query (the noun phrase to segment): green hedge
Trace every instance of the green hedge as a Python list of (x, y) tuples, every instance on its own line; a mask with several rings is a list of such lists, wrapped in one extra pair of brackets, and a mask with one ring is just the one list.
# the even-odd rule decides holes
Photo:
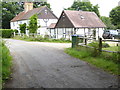
[(0, 33), (3, 39), (4, 38), (9, 38), (13, 36), (13, 34), (14, 30), (12, 29), (0, 29)]

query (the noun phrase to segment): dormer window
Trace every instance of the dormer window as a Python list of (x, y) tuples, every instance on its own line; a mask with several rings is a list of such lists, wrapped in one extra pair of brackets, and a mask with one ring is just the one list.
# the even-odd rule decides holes
[(84, 19), (86, 18), (82, 15), (80, 15), (81, 20), (82, 19)]
[(65, 16), (66, 15), (63, 15), (63, 19)]
[(45, 14), (47, 14), (47, 10), (45, 10)]
[(64, 18), (65, 16), (64, 12), (62, 17)]

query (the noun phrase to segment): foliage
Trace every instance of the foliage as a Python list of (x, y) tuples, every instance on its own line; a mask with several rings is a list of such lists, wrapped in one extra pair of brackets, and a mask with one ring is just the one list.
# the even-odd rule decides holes
[(17, 2), (2, 2), (2, 28), (5, 29), (10, 29), (10, 19), (11, 21), (13, 17), (14, 18), (19, 12), (23, 11), (23, 7), (22, 7), (21, 3)]
[(4, 83), (8, 78), (9, 80), (9, 77), (11, 73), (12, 59), (11, 55), (10, 54), (9, 49), (5, 46), (5, 42), (0, 42), (1, 44), (0, 45), (3, 45), (1, 46), (0, 47), (2, 47), (2, 83)]
[(0, 29), (0, 33), (2, 33), (2, 38), (9, 38), (13, 36), (13, 34), (14, 30), (12, 29)]
[(102, 43), (102, 48), (106, 48), (111, 46), (110, 45), (106, 43)]
[(117, 55), (118, 54), (107, 53), (105, 52), (100, 55), (101, 56), (93, 57), (91, 53), (92, 53), (91, 50), (91, 49), (83, 47), (79, 47), (79, 48), (74, 49), (76, 48), (69, 48), (65, 49), (65, 52), (72, 56), (81, 59), (79, 60), (83, 60), (91, 64), (95, 65), (95, 66), (103, 69), (113, 74), (120, 75), (120, 72), (118, 72), (118, 65), (120, 65), (120, 62), (119, 64), (116, 58), (118, 58)]
[(16, 29), (12, 30), (16, 33), (18, 33), (18, 30)]
[(29, 20), (31, 20), (29, 22), (29, 26), (27, 26), (28, 29), (30, 33), (36, 33), (37, 29), (38, 29), (37, 22), (37, 18), (38, 18), (36, 14), (32, 16), (31, 16)]
[(119, 30), (120, 28), (120, 6), (118, 6), (114, 8), (110, 11), (110, 15), (109, 15), (111, 19), (113, 25), (115, 25)]
[(33, 7), (36, 8), (40, 7), (41, 6), (46, 6), (51, 9), (50, 6), (50, 4), (46, 2), (34, 2)]
[[(99, 42), (92, 42), (87, 45), (93, 47), (98, 48), (99, 46)], [(102, 48), (110, 47), (109, 44), (103, 42), (102, 44)]]
[(102, 21), (107, 27), (107, 29), (115, 29), (115, 26), (111, 23), (111, 19), (108, 17), (102, 16), (100, 17)]
[[(24, 10), (24, 6), (23, 8), (24, 4), (24, 2), (2, 2), (2, 28), (5, 29), (10, 29), (10, 20), (11, 20), (17, 15)], [(34, 8), (35, 8), (46, 5), (47, 6), (49, 7), (47, 8), (50, 8), (50, 4), (46, 2), (34, 2), (33, 4)]]
[(19, 28), (20, 26), (21, 33), (25, 33), (26, 29), (26, 23), (22, 24), (19, 24)]
[[(99, 42), (93, 42), (88, 44), (88, 46), (90, 46), (93, 47), (93, 49), (91, 53), (92, 54), (92, 56), (96, 57), (96, 56), (99, 56), (100, 53), (98, 48), (99, 48)], [(102, 43), (102, 48), (106, 48), (106, 47), (109, 47), (109, 44), (106, 43)], [(93, 53), (92, 53), (93, 52)]]
[(92, 2), (86, 1), (88, 2), (80, 1), (74, 1), (74, 2), (71, 7), (67, 8), (67, 10), (75, 10), (80, 11), (78, 10), (89, 11), (93, 11), (94, 12), (100, 17), (99, 11), (98, 8), (99, 8), (98, 5), (93, 6), (91, 3)]
[(1, 36), (0, 39), (0, 90), (2, 90), (2, 45)]
[(39, 35), (35, 37), (31, 36), (27, 37), (29, 36), (23, 35), (25, 36), (20, 37), (22, 36), (15, 36), (13, 39), (23, 40), (28, 41), (34, 41), (45, 42), (49, 42), (62, 43), (70, 43), (71, 41), (70, 40), (66, 40), (56, 39), (52, 39), (48, 38), (48, 36), (43, 37)]

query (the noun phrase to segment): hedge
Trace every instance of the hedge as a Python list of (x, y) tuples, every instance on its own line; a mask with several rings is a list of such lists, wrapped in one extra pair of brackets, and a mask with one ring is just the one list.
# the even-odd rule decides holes
[(11, 29), (0, 29), (0, 33), (2, 38), (8, 38), (12, 37), (15, 30)]

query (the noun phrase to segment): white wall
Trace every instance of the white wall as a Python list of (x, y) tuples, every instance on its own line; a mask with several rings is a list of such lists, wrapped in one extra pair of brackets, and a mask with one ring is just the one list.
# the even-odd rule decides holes
[[(39, 28), (38, 28), (37, 32), (41, 34), (39, 35), (41, 35), (49, 34), (49, 30), (48, 32), (47, 28), (51, 23), (57, 23), (57, 19), (49, 19), (47, 23), (47, 27), (46, 24), (43, 19), (38, 19), (38, 26), (42, 26)], [(10, 23), (11, 29), (17, 29), (19, 32), (20, 34), (19, 25), (19, 24), (23, 24), (26, 23), (28, 27), (29, 21), (30, 20), (20, 20), (22, 21), (18, 21), (12, 22)]]
[(20, 21), (10, 22), (11, 29), (17, 29), (20, 34), (19, 24), (24, 24), (25, 22), (28, 26), (29, 20), (22, 20)]
[[(65, 33), (65, 28), (57, 28), (55, 29), (57, 33), (58, 30), (58, 34), (56, 35), (57, 37), (55, 38), (59, 39), (62, 38), (71, 39), (71, 37), (74, 33), (74, 29), (72, 28), (66, 28), (66, 32)], [(79, 35), (84, 36), (84, 32), (86, 35), (86, 36), (90, 37), (90, 35), (92, 39), (93, 35), (93, 31), (94, 29), (87, 29), (87, 27), (84, 31), (84, 29), (76, 29), (76, 34)], [(98, 34), (99, 36), (100, 37), (102, 38), (103, 30), (105, 29), (101, 28), (97, 29), (99, 28), (95, 29), (96, 30), (96, 39), (98, 39)], [(52, 35), (53, 37), (53, 32)], [(98, 31), (99, 31), (99, 32), (98, 33)]]
[(45, 21), (42, 19), (38, 19), (38, 27), (40, 25), (42, 27), (38, 28), (37, 33), (44, 36), (45, 35), (50, 35), (50, 31), (46, 28), (52, 23), (57, 23), (57, 19), (49, 19), (47, 22), (47, 27)]

